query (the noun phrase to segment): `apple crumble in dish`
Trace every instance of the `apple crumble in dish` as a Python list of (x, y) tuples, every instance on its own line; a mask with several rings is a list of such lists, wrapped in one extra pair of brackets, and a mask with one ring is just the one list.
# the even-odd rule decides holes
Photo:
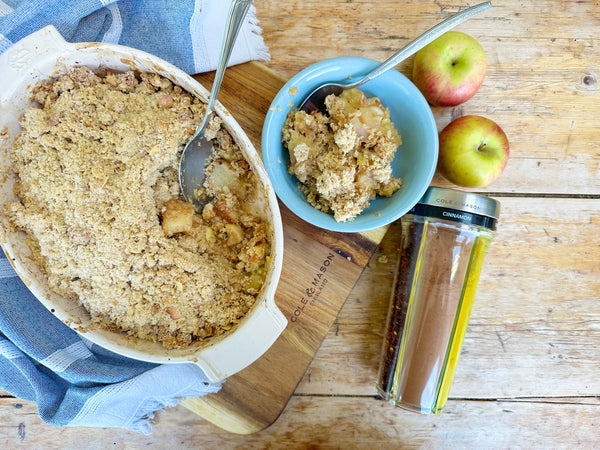
[(127, 334), (134, 338), (162, 343), (165, 348), (183, 348), (223, 334), (234, 327), (253, 305), (262, 287), (270, 261), (273, 226), (263, 214), (267, 203), (265, 189), (218, 116), (210, 125), (215, 152), (207, 164), (204, 189), (208, 202), (201, 213), (196, 213), (193, 206), (179, 198), (178, 165), (181, 151), (203, 118), (205, 104), (158, 74), (109, 71), (98, 75), (85, 67), (75, 67), (69, 73), (35, 85), (32, 98), (40, 105), (29, 108), (21, 119), (22, 130), (15, 140), (10, 157), (16, 180), (14, 192), (18, 200), (5, 204), (5, 212), (13, 231), (25, 231), (33, 257), (45, 275), (52, 290), (82, 304), (90, 313), (94, 326)]
[(319, 210), (333, 215), (336, 221), (343, 222), (351, 220), (361, 213), (377, 195), (390, 196), (401, 187), (401, 180), (392, 175), (391, 163), (402, 140), (390, 118), (389, 110), (383, 106), (377, 97), (367, 98), (360, 89), (353, 88), (342, 92), (339, 96), (329, 95), (324, 102), (328, 113), (314, 112), (310, 114), (295, 109), (289, 113), (284, 124), (282, 139), (290, 154), (289, 173), (295, 175), (299, 182), (299, 187), (306, 196), (308, 202)]

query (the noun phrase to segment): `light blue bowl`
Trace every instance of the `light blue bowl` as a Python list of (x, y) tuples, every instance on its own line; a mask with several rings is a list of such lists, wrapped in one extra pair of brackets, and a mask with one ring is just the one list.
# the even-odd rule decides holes
[(312, 224), (325, 229), (343, 232), (359, 232), (377, 228), (389, 224), (407, 213), (418, 201), (426, 191), (435, 172), (438, 155), (438, 131), (431, 109), (419, 90), (404, 75), (392, 69), (360, 87), (367, 97), (377, 96), (390, 111), (391, 117), (403, 140), (392, 163), (393, 175), (403, 180), (401, 188), (390, 197), (378, 197), (371, 202), (369, 207), (354, 219), (346, 222), (336, 222), (332, 215), (321, 212), (308, 203), (304, 195), (297, 186), (298, 180), (288, 173), (289, 153), (282, 143), (282, 129), (287, 114), (292, 108), (296, 108), (310, 92), (324, 82), (342, 80), (349, 77), (357, 78), (369, 71), (379, 63), (370, 59), (357, 57), (338, 57), (317, 63), (303, 70), (287, 82), (274, 99), (265, 120), (262, 136), (262, 158), (268, 174), (281, 201), (299, 217)]

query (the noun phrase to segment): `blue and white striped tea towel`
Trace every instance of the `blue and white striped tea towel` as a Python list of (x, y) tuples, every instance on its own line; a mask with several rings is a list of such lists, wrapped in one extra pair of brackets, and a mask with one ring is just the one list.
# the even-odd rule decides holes
[[(53, 25), (68, 42), (104, 42), (125, 45), (149, 52), (175, 65), (190, 74), (210, 71), (216, 68), (231, 0), (0, 0), (0, 53), (19, 40), (47, 25)], [(251, 5), (236, 41), (230, 60), (230, 66), (252, 60), (269, 61), (269, 54), (262, 38), (255, 7)]]
[(14, 271), (4, 253), (0, 251), (0, 388), (23, 400), (36, 402), (40, 418), (48, 424), (63, 426), (120, 427), (146, 434), (151, 434), (151, 421), (155, 411), (175, 405), (183, 398), (200, 396), (218, 391), (221, 385), (210, 383), (200, 368), (193, 364), (158, 365), (128, 359), (103, 349), (82, 338), (50, 313), (30, 292)]
[[(157, 365), (124, 358), (88, 342), (57, 319), (33, 296), (17, 276), (4, 254), (0, 250), (0, 389), (26, 401), (36, 402), (41, 419), (50, 424), (61, 426), (119, 427), (147, 434), (152, 433), (151, 422), (155, 411), (175, 405), (183, 398), (200, 396), (218, 391), (221, 384), (211, 384), (200, 368), (192, 364)], [(191, 73), (213, 70), (217, 64), (225, 23), (231, 0), (181, 0), (176, 2), (152, 0), (0, 0), (0, 53), (25, 36), (51, 23), (69, 42), (96, 41), (117, 43), (148, 51)], [(268, 51), (264, 45), (252, 6), (241, 29), (230, 63), (235, 64), (255, 59), (268, 60)]]

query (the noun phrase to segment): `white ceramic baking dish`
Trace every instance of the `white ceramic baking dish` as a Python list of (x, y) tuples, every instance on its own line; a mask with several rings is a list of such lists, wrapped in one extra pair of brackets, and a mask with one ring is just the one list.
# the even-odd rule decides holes
[[(215, 109), (263, 184), (268, 196), (267, 213), (274, 226), (272, 253), (273, 257), (264, 286), (256, 303), (240, 323), (230, 333), (184, 350), (168, 350), (158, 343), (134, 342), (123, 334), (93, 329), (86, 331), (90, 318), (86, 310), (74, 302), (61, 297), (49, 289), (44, 276), (30, 258), (30, 252), (24, 240), (24, 234), (8, 232), (6, 218), (0, 213), (0, 220), (5, 232), (0, 234), (0, 243), (18, 274), (41, 303), (58, 318), (91, 341), (114, 352), (133, 358), (158, 363), (172, 363), (191, 362), (201, 367), (212, 381), (220, 381), (241, 370), (260, 357), (276, 340), (288, 322), (275, 304), (274, 296), (281, 270), (283, 254), (283, 236), (281, 218), (275, 194), (260, 157), (239, 125), (220, 103)], [(206, 103), (209, 92), (185, 72), (150, 54), (123, 46), (100, 43), (67, 43), (51, 25), (31, 35), (12, 46), (0, 56), (0, 161), (0, 212), (5, 202), (15, 199), (12, 190), (14, 179), (10, 172), (8, 155), (15, 136), (20, 130), (18, 119), (30, 105), (31, 89), (35, 83), (66, 72), (74, 65), (85, 65), (92, 69), (109, 68), (117, 70), (135, 69), (154, 72), (166, 77)]]

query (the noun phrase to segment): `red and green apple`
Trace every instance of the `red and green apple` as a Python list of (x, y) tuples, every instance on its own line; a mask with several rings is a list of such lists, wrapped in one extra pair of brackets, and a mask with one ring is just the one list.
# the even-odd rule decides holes
[(509, 158), (509, 143), (506, 134), (493, 120), (477, 115), (467, 115), (455, 119), (442, 130), (439, 136), (439, 148), (438, 171), (447, 179), (454, 184), (465, 187), (485, 187), (497, 179), (503, 171)]
[(413, 66), (412, 81), (419, 89), (430, 104), (436, 106), (455, 106), (468, 100), (478, 91), (484, 80), (487, 69), (487, 58), (484, 50), (476, 39), (464, 33), (450, 30), (417, 52)]

